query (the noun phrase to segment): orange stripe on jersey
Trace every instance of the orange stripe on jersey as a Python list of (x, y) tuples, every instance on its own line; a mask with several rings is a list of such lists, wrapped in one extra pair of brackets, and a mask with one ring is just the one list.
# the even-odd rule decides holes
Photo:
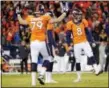
[(54, 25), (49, 23), (48, 25), (47, 23), (47, 30), (53, 30), (54, 26)]
[(46, 38), (45, 31), (46, 33), (48, 21), (52, 18), (48, 15), (44, 15), (37, 18), (33, 16), (29, 15), (30, 16), (27, 16), (25, 20), (27, 21), (29, 26), (31, 29), (31, 41), (37, 40), (42, 41), (44, 41)]
[(73, 40), (74, 44), (76, 44), (87, 41), (85, 31), (85, 27), (88, 27), (88, 23), (84, 18), (81, 23), (78, 25), (77, 26), (74, 22), (73, 24), (73, 21), (70, 21), (66, 24), (67, 30), (71, 30), (73, 34)]
[(61, 30), (58, 26), (55, 30), (55, 31), (57, 34), (61, 32)]

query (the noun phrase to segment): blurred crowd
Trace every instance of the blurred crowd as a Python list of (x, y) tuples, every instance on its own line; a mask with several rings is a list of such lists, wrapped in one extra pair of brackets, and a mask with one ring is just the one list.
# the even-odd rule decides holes
[[(101, 56), (104, 56), (105, 48), (109, 46), (108, 44), (109, 42), (109, 2), (107, 1), (1, 1), (1, 35), (2, 35), (1, 39), (2, 43), (1, 41), (2, 46), (7, 45), (13, 45), (11, 44), (17, 45), (21, 44), (22, 41), (25, 41), (27, 45), (28, 43), (29, 45), (29, 40), (31, 33), (30, 29), (28, 26), (20, 25), (17, 18), (16, 10), (19, 9), (22, 11), (22, 17), (24, 13), (28, 10), (29, 10), (29, 14), (31, 14), (34, 12), (38, 12), (38, 11), (46, 13), (46, 12), (51, 11), (54, 13), (55, 17), (59, 17), (64, 10), (64, 9), (68, 9), (69, 11), (69, 13), (65, 19), (58, 25), (55, 25), (59, 27), (58, 28), (55, 32), (55, 39), (56, 41), (61, 40), (63, 40), (65, 36), (65, 31), (64, 31), (66, 27), (65, 26), (66, 22), (72, 19), (72, 13), (71, 13), (73, 8), (77, 5), (81, 7), (84, 15), (83, 15), (87, 20), (89, 24), (89, 28), (93, 36), (93, 38), (95, 41), (99, 46), (94, 47), (94, 53), (96, 58), (101, 58), (101, 61), (101, 63), (103, 59), (102, 58), (104, 58), (107, 56), (103, 57)], [(108, 54), (109, 56), (109, 51)]]
[[(75, 1), (76, 2), (70, 1), (71, 2), (61, 1), (2, 1), (1, 4), (1, 18), (2, 26), (1, 30), (2, 38), (2, 45), (7, 44), (17, 44), (21, 43), (21, 41), (25, 40), (28, 44), (29, 42), (29, 38), (31, 33), (30, 32), (30, 28), (29, 30), (28, 26), (20, 25), (17, 18), (16, 11), (19, 7), (20, 10), (22, 10), (22, 15), (28, 9), (23, 7), (28, 7), (30, 14), (31, 12), (44, 11), (46, 13), (48, 11), (53, 11), (56, 17), (59, 17), (64, 10), (65, 9), (69, 9), (69, 14), (64, 20), (63, 24), (65, 25), (65, 22), (71, 19), (72, 16), (71, 13), (72, 10), (75, 5), (78, 5), (83, 8), (82, 9), (85, 17), (88, 21), (89, 22), (89, 26), (92, 31), (93, 36), (95, 41), (102, 41), (104, 38), (106, 41), (109, 40), (109, 39), (105, 39), (109, 36), (109, 2), (103, 1), (88, 1), (82, 2), (84, 1), (79, 2)], [(63, 27), (61, 27), (59, 28), (63, 30)]]

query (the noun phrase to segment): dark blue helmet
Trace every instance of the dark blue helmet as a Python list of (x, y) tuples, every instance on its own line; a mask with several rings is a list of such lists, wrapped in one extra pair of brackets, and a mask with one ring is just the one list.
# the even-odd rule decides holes
[(75, 9), (74, 8), (72, 12), (73, 16), (73, 22), (77, 24), (81, 23), (82, 19), (82, 11), (76, 8)]

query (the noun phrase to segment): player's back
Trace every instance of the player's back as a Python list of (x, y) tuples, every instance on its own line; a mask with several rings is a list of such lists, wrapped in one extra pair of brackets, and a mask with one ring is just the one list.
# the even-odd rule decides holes
[(37, 40), (42, 41), (43, 41), (47, 38), (46, 37), (45, 33), (47, 28), (47, 24), (50, 19), (50, 16), (46, 15), (48, 16), (44, 15), (41, 15), (43, 16), (37, 17), (37, 18), (31, 15), (29, 15), (26, 19), (27, 23), (28, 21), (29, 26), (31, 29), (31, 41)]
[(72, 31), (73, 35), (73, 40), (74, 44), (76, 44), (87, 41), (85, 31), (85, 27), (88, 26), (86, 20), (84, 18), (81, 23), (77, 25), (77, 23), (76, 25), (73, 21), (69, 21), (67, 24), (67, 29), (70, 29)]

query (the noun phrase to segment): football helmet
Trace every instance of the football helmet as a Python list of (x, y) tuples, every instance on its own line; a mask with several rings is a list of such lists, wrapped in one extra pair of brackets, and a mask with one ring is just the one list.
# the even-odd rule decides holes
[(51, 15), (49, 16), (54, 17), (54, 15), (52, 11), (48, 11), (48, 12), (44, 14), (46, 15)]
[(73, 22), (77, 24), (81, 23), (82, 19), (82, 11), (78, 9), (73, 9), (72, 13), (73, 17)]

